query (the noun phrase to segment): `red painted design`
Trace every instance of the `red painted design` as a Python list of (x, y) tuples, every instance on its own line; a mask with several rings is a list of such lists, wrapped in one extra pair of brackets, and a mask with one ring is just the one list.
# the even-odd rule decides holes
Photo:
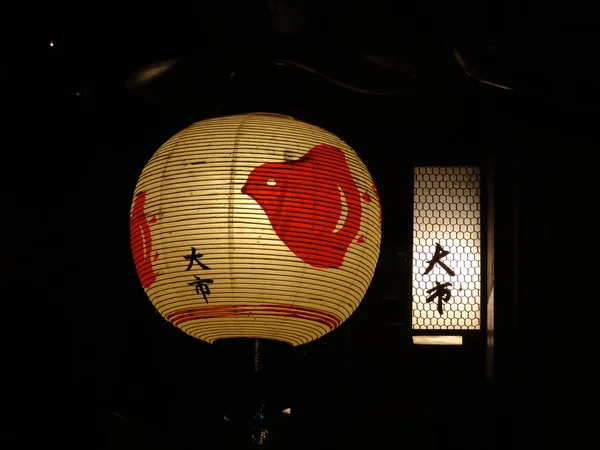
[(359, 237), (356, 242), (357, 244), (361, 244), (364, 243), (364, 235), (363, 235), (359, 236)]
[(366, 190), (363, 194), (363, 200), (367, 203), (371, 202), (370, 201), (370, 196)]
[(264, 305), (231, 305), (207, 306), (196, 308), (179, 310), (166, 315), (166, 319), (177, 326), (190, 321), (219, 318), (248, 316), (267, 316), (290, 317), (313, 321), (326, 325), (331, 330), (339, 326), (342, 322), (340, 318), (331, 313), (311, 308), (293, 305), (286, 305), (266, 304)]
[[(146, 191), (137, 194), (135, 199), (131, 218), (130, 219), (130, 234), (131, 246), (138, 276), (144, 288), (149, 288), (156, 280), (156, 275), (153, 270), (151, 257), (152, 253), (152, 236), (149, 225), (154, 224), (157, 220), (154, 215), (150, 221), (146, 219), (144, 210), (146, 198)], [(158, 259), (158, 253), (154, 253), (153, 260)]]
[[(358, 233), (360, 227), (362, 210), (359, 191), (351, 173), (342, 150), (326, 144), (322, 144), (314, 147), (298, 160), (278, 163), (266, 163), (252, 170), (241, 192), (248, 195), (259, 204), (267, 215), (277, 235), (297, 257), (316, 268), (339, 268), (342, 264), (348, 248)], [(343, 203), (346, 202), (347, 209), (344, 220)], [(338, 223), (344, 221), (340, 229)]]

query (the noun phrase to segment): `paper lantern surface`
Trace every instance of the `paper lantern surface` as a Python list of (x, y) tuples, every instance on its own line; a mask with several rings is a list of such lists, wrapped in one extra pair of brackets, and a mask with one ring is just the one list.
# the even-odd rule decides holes
[(297, 345), (309, 342), (334, 329), (350, 316), (362, 300), (374, 274), (381, 240), (381, 210), (376, 189), (369, 172), (353, 150), (336, 136), (320, 128), (285, 116), (257, 113), (204, 120), (194, 124), (175, 135), (159, 148), (143, 170), (135, 189), (130, 219), (132, 252), (140, 281), (153, 304), (165, 318), (188, 334), (208, 342), (221, 338), (241, 337), (275, 339)]
[(476, 167), (429, 167), (415, 167), (414, 176), (413, 254), (413, 281), (412, 330), (480, 330), (481, 276), (481, 228), (480, 169)]

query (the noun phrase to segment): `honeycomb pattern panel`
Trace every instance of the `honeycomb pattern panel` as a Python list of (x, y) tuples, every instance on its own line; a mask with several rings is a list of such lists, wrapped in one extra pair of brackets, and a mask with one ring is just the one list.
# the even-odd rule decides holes
[(480, 330), (481, 276), (481, 217), (480, 170), (476, 167), (427, 167), (415, 167), (414, 174), (412, 307), (412, 328), (416, 330)]

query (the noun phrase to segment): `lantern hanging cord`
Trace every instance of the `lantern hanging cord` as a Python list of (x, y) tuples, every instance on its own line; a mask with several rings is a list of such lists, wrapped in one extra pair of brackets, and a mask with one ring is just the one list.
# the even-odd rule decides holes
[(407, 89), (403, 89), (392, 91), (375, 91), (358, 87), (322, 73), (317, 70), (296, 61), (285, 59), (278, 59), (275, 64), (284, 65), (286, 64), (300, 68), (323, 78), (330, 82), (347, 89), (357, 92), (370, 95), (391, 96), (405, 93)]
[(479, 75), (474, 74), (472, 70), (462, 57), (458, 49), (452, 49), (452, 55), (459, 66), (464, 70), (465, 74), (484, 84), (492, 86), (498, 88), (510, 91), (514, 90), (512, 87), (490, 81), (478, 76)]

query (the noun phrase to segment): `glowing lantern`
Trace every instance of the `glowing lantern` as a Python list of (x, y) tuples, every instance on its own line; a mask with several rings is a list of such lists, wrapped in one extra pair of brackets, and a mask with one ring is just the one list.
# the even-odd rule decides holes
[[(412, 330), (449, 333), (480, 329), (481, 311), (481, 225), (480, 170), (476, 167), (429, 167), (415, 167), (414, 177), (413, 254), (413, 308)], [(414, 336), (413, 341), (418, 344), (460, 345), (463, 337), (447, 335), (443, 336)]]
[(188, 334), (210, 343), (220, 338), (246, 337), (278, 340), (297, 345), (314, 340), (339, 326), (359, 305), (372, 279), (379, 254), (381, 235), (381, 211), (375, 186), (367, 170), (354, 151), (336, 136), (322, 129), (286, 116), (258, 113), (210, 119), (198, 122), (175, 135), (160, 147), (145, 167), (136, 186), (131, 213), (131, 243), (138, 276), (148, 296), (162, 316)]

